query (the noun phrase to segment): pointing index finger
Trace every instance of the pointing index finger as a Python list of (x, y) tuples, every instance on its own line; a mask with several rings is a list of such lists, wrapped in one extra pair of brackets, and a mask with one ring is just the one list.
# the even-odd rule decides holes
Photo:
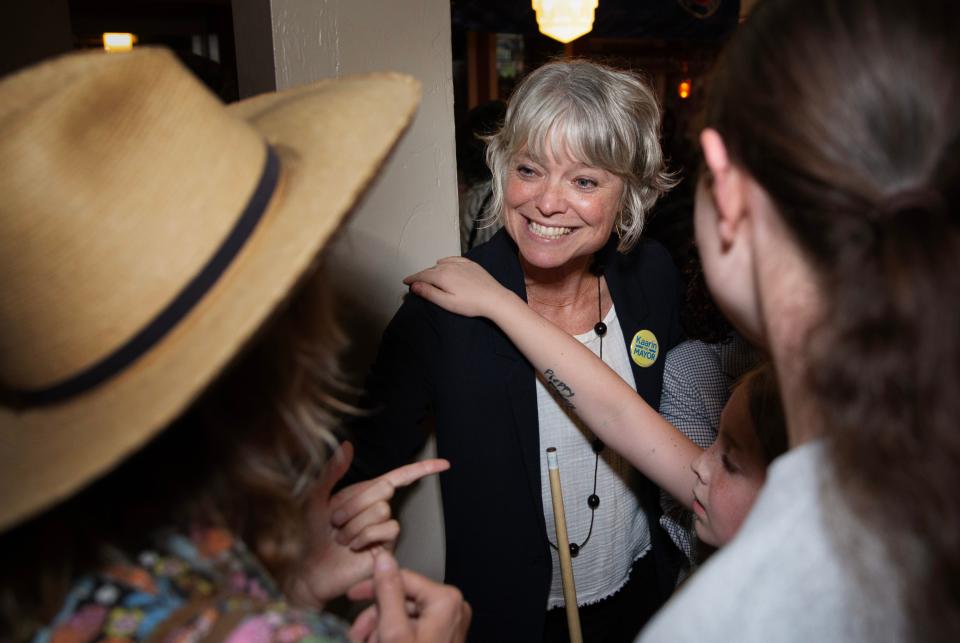
[(341, 526), (367, 508), (380, 501), (391, 499), (396, 488), (407, 486), (426, 476), (446, 470), (451, 466), (446, 459), (428, 459), (399, 467), (373, 479), (356, 483), (338, 491), (330, 500), (330, 507), (333, 512), (332, 521), (337, 526)]
[(386, 473), (382, 476), (395, 487), (403, 487), (411, 484), (427, 476), (444, 471), (450, 468), (450, 463), (445, 459), (438, 458), (424, 460), (401, 466)]

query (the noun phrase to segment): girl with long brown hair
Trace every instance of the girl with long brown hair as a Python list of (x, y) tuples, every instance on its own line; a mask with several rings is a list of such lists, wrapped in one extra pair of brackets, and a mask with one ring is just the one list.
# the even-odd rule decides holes
[[(719, 61), (708, 98), (701, 144), (705, 164), (696, 195), (696, 238), (707, 282), (720, 308), (744, 336), (770, 351), (780, 383), (791, 449), (772, 463), (765, 486), (737, 537), (706, 564), (650, 624), (641, 638), (651, 641), (954, 641), (960, 639), (960, 458), (960, 305), (960, 7), (944, 0), (765, 0), (756, 7)], [(650, 462), (650, 475), (682, 480), (682, 472), (668, 466), (690, 445), (655, 427), (659, 421), (650, 414), (644, 444), (630, 439), (630, 426), (621, 421), (632, 396), (598, 385), (600, 364), (571, 366), (572, 347), (535, 361), (539, 370), (564, 385), (569, 399), (609, 446)], [(490, 302), (479, 307), (447, 288), (446, 278), (464, 269), (463, 258), (416, 275), (415, 291), (466, 314), (484, 314)], [(538, 331), (511, 337), (529, 356), (551, 331), (544, 321)], [(503, 299), (495, 308), (506, 311), (514, 306)]]

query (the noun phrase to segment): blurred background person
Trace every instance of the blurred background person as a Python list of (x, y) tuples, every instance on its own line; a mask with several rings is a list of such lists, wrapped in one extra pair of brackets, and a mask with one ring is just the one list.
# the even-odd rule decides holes
[(501, 127), (506, 110), (506, 103), (500, 100), (491, 100), (469, 111), (464, 126), (458, 129), (462, 136), (457, 145), (457, 157), (461, 250), (462, 254), (491, 238), (501, 226), (496, 213), (489, 210), (493, 195), (492, 178), (490, 170), (486, 163), (486, 151), (485, 138), (493, 134)]

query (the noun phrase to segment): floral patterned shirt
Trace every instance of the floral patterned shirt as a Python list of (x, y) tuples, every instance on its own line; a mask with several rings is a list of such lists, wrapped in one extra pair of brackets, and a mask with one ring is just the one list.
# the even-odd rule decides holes
[(99, 573), (81, 578), (70, 590), (61, 610), (50, 625), (38, 632), (32, 643), (132, 643), (149, 640), (159, 643), (191, 643), (204, 639), (243, 643), (275, 642), (279, 643), (348, 641), (346, 625), (334, 616), (293, 608), (286, 604), (270, 577), (241, 541), (221, 528), (195, 529), (187, 536), (175, 533), (164, 534), (155, 548), (142, 552), (135, 561), (127, 561), (118, 556), (118, 562)]

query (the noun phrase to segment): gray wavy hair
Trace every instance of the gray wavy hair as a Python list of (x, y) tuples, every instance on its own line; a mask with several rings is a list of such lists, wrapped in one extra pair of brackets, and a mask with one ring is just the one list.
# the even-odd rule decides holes
[(615, 228), (620, 238), (617, 250), (627, 253), (638, 241), (645, 222), (646, 214), (660, 196), (676, 184), (676, 179), (666, 168), (659, 140), (661, 111), (655, 95), (642, 77), (635, 73), (584, 60), (551, 62), (534, 70), (518, 85), (510, 99), (503, 126), (499, 131), (485, 139), (487, 146), (486, 159), (493, 175), (491, 200), (486, 212), (489, 219), (502, 219), (504, 188), (514, 156), (523, 151), (536, 160), (544, 158), (548, 145), (551, 152), (558, 152), (559, 142), (580, 161), (615, 174), (623, 180), (624, 187)]

